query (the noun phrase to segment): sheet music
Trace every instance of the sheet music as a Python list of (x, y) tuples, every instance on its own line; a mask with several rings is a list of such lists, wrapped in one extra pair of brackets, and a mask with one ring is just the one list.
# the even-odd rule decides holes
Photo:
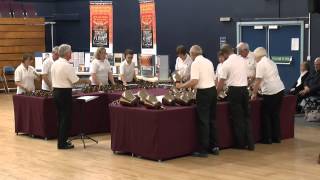
[(83, 96), (76, 99), (83, 100), (86, 102), (89, 102), (93, 100), (98, 98), (98, 96)]

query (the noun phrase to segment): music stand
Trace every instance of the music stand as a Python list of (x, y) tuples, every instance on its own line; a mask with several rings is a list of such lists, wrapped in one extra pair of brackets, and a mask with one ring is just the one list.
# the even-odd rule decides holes
[(75, 99), (77, 100), (75, 101), (79, 102), (80, 106), (80, 123), (81, 131), (79, 135), (75, 137), (70, 139), (70, 141), (77, 140), (77, 139), (81, 139), (83, 143), (84, 148), (86, 148), (85, 141), (83, 140), (87, 139), (93, 141), (98, 144), (98, 141), (92, 138), (85, 134), (84, 126), (85, 118), (83, 113), (84, 111), (84, 105), (89, 102), (100, 97), (96, 96), (83, 96)]

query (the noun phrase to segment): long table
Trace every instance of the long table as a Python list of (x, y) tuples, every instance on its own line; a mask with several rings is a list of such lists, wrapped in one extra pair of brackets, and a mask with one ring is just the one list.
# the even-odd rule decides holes
[[(195, 149), (197, 145), (196, 124), (196, 114), (195, 107), (168, 107), (164, 110), (150, 110), (143, 107), (126, 107), (115, 104), (110, 104), (111, 136), (111, 147), (114, 152), (125, 152), (134, 154), (148, 159), (157, 160), (164, 160), (186, 155), (192, 153)], [(233, 146), (233, 136), (228, 103), (224, 102), (217, 104), (217, 110), (216, 125), (218, 137), (218, 143), (221, 148), (228, 148)], [(294, 138), (294, 120), (296, 96), (285, 96), (281, 110), (281, 139)], [(257, 143), (261, 139), (260, 134), (260, 129), (261, 117), (260, 119), (261, 100), (250, 101), (251, 120), (253, 129), (254, 138)]]
[[(57, 124), (58, 120), (56, 107), (52, 97), (37, 97), (21, 95), (13, 95), (13, 99), (15, 120), (15, 133), (20, 133), (27, 134), (38, 137), (48, 139), (57, 138)], [(71, 128), (69, 134), (70, 136), (77, 135), (82, 131), (87, 134), (100, 133), (110, 133), (110, 127), (109, 108), (108, 104), (121, 97), (122, 92), (118, 91), (110, 93), (101, 93), (77, 94), (73, 96), (73, 108)], [(99, 98), (84, 104), (84, 111), (80, 113), (80, 103), (75, 98), (85, 95), (88, 96), (98, 96)], [(165, 89), (156, 88), (147, 90), (150, 94), (157, 95), (162, 95), (169, 91)], [(81, 116), (84, 116), (84, 120), (83, 129), (81, 129)], [(141, 89), (132, 89), (134, 93), (138, 92)]]
[[(44, 98), (46, 97), (36, 97), (21, 95), (14, 95), (13, 98), (14, 109), (15, 119), (15, 132), (27, 134), (38, 137), (49, 139), (57, 137), (57, 124), (58, 120), (56, 107), (54, 101), (52, 97)], [(81, 95), (81, 94), (73, 96), (73, 102), (72, 119), (71, 128), (68, 134), (72, 136), (78, 134), (82, 131), (88, 134), (95, 133), (110, 132), (110, 124), (108, 120), (108, 113), (106, 110), (108, 103), (108, 97), (106, 93), (92, 93), (87, 95), (94, 96), (98, 96), (99, 98), (84, 104), (83, 112), (80, 112), (80, 103), (75, 99)], [(81, 129), (80, 118), (83, 115), (85, 120), (83, 125), (83, 129)]]

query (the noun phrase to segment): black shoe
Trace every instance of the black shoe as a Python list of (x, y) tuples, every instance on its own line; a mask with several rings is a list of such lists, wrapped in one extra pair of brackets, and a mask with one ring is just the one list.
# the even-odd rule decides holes
[(281, 140), (279, 139), (273, 139), (272, 142), (275, 143), (281, 143)]
[(216, 147), (209, 150), (209, 152), (210, 154), (215, 155), (219, 155), (219, 147)]
[(265, 139), (260, 142), (263, 144), (272, 144), (272, 140), (270, 139)]
[(74, 147), (74, 145), (73, 144), (69, 144), (67, 143), (66, 145), (62, 146), (58, 146), (58, 149), (73, 149)]
[(193, 155), (191, 156), (195, 157), (199, 157), (204, 158), (208, 157), (208, 153), (206, 152), (195, 152), (191, 154)]
[(252, 145), (248, 145), (247, 149), (250, 151), (254, 151), (255, 149), (255, 145), (253, 143)]

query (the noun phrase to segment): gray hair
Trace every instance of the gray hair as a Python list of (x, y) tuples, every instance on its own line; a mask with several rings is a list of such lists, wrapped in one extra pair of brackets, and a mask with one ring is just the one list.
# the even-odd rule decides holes
[(319, 61), (320, 61), (320, 57), (317, 57), (314, 62)]
[(239, 51), (244, 50), (248, 50), (249, 51), (250, 50), (249, 45), (249, 44), (244, 42), (240, 42), (237, 46), (237, 48)]
[(198, 45), (193, 45), (190, 49), (190, 54), (193, 53), (197, 55), (202, 55), (203, 53), (203, 52), (202, 48)]
[(259, 47), (255, 49), (254, 52), (253, 51), (255, 57), (258, 58), (263, 58), (261, 57), (267, 56), (267, 52), (265, 48), (261, 47)]
[(67, 53), (71, 52), (72, 50), (71, 51), (71, 46), (67, 44), (63, 44), (59, 46), (59, 55), (60, 57), (65, 58)]
[(52, 53), (59, 53), (59, 46), (56, 46), (52, 48)]

